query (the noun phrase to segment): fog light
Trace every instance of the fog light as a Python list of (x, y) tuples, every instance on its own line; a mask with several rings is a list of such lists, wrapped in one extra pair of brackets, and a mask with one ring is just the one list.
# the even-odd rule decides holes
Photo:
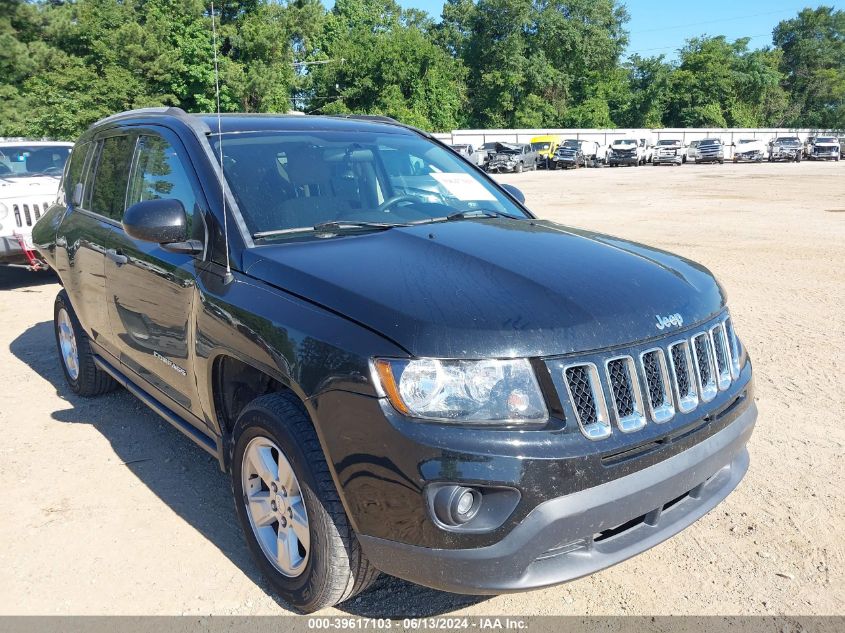
[(469, 522), (477, 515), (482, 503), (482, 496), (480, 492), (471, 488), (455, 485), (448, 485), (437, 490), (433, 502), (433, 509), (437, 519), (446, 525), (453, 526), (461, 525)]

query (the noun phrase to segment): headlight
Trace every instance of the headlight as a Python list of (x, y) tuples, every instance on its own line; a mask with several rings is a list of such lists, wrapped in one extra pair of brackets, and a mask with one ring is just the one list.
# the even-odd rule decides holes
[(0, 219), (2, 219), (6, 217), (8, 213), (8, 207), (0, 201)]
[(377, 382), (395, 409), (408, 416), (421, 419), (457, 422), (504, 424), (546, 421), (548, 414), (538, 383), (528, 359), (471, 361), (426, 359), (402, 360), (376, 359), (374, 363)]

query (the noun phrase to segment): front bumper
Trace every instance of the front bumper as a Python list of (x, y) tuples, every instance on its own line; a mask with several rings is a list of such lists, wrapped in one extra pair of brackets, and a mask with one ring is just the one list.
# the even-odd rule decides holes
[(2, 236), (0, 239), (0, 265), (6, 265), (21, 266), (28, 265), (28, 259), (25, 252), (22, 248), (17, 236)]
[(838, 152), (832, 151), (834, 152), (814, 153), (810, 153), (809, 158), (813, 160), (835, 160), (839, 159), (840, 155)]
[(635, 165), (639, 163), (639, 159), (636, 155), (632, 156), (623, 156), (615, 155), (611, 154), (608, 158), (608, 163), (611, 165)]
[(656, 154), (653, 159), (653, 164), (682, 164), (683, 160), (683, 155), (681, 154), (674, 155), (672, 154), (665, 155), (661, 154)]
[(466, 549), (435, 549), (359, 534), (359, 540), (371, 563), (386, 573), (437, 589), (462, 593), (491, 594), (524, 590), (566, 582), (618, 563), (650, 548), (679, 532), (713, 508), (734, 489), (747, 471), (749, 460), (746, 444), (752, 432), (757, 416), (756, 406), (751, 402), (731, 423), (703, 441), (665, 460), (626, 476), (541, 503), (501, 540), (488, 546)]

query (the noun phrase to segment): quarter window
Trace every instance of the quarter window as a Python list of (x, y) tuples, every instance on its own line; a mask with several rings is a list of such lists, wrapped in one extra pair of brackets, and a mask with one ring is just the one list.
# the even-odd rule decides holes
[(77, 144), (73, 148), (62, 188), (67, 203), (71, 201), (76, 185), (82, 182), (82, 177), (83, 171), (89, 148), (90, 150), (90, 143)]

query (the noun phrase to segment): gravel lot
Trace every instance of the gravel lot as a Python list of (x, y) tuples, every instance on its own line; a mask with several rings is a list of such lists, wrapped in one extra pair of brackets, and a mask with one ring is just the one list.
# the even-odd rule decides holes
[[(708, 266), (726, 287), (737, 328), (754, 360), (760, 418), (751, 442), (752, 470), (728, 500), (680, 535), (634, 559), (580, 581), (547, 590), (484, 599), (441, 593), (391, 579), (334, 612), (377, 617), (458, 613), (482, 615), (599, 614), (845, 614), (845, 427), (842, 420), (845, 407), (845, 163), (798, 164), (650, 167), (527, 173), (500, 177), (523, 188), (530, 207), (543, 217), (636, 240), (685, 255)], [(2, 386), (0, 476), (4, 510), (0, 526), (0, 614), (282, 614), (290, 612), (269, 590), (252, 564), (236, 522), (229, 484), (212, 459), (122, 390), (94, 401), (73, 397), (62, 380), (52, 332), (52, 303), (58, 287), (50, 277), (0, 270), (0, 382)]]

